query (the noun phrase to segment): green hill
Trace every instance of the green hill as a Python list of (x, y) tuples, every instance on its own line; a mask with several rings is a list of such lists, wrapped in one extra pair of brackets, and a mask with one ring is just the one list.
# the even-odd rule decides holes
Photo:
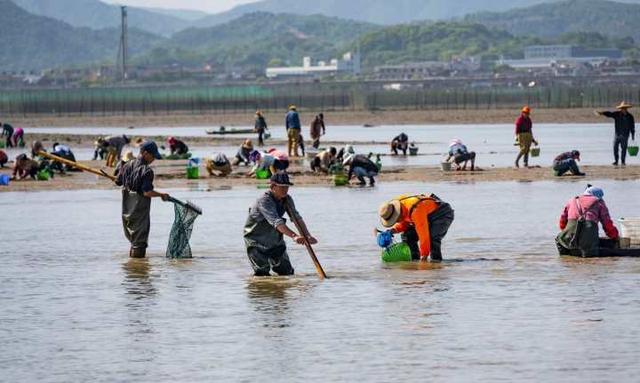
[(470, 22), (479, 23), (487, 26), (506, 30), (513, 34), (521, 36), (526, 35), (545, 37), (557, 37), (566, 33), (576, 33), (592, 32), (620, 38), (629, 36), (633, 37), (636, 41), (640, 41), (640, 29), (637, 24), (640, 19), (640, 5), (622, 3), (600, 0), (570, 0), (561, 2), (547, 3), (500, 13), (480, 13), (468, 16), (464, 19)]
[(255, 67), (257, 71), (262, 71), (269, 63), (281, 62), (300, 65), (303, 56), (311, 56), (317, 59), (332, 59), (360, 35), (381, 28), (372, 24), (362, 23), (317, 15), (311, 16), (294, 16), (286, 14), (252, 13), (225, 24), (209, 28), (193, 28), (177, 33), (167, 42), (139, 60), (141, 62), (152, 62), (156, 64), (167, 64), (177, 62), (188, 64), (200, 64), (206, 62), (216, 65), (234, 65), (246, 67)]
[(363, 58), (363, 65), (370, 67), (377, 65), (403, 63), (414, 61), (449, 60), (454, 56), (480, 56), (488, 58), (496, 58), (500, 55), (515, 57), (522, 55), (522, 48), (529, 44), (540, 43), (542, 40), (525, 37), (516, 37), (507, 32), (488, 28), (479, 24), (451, 22), (439, 22), (431, 24), (425, 23), (393, 26), (364, 35), (359, 41)]
[[(75, 27), (86, 27), (96, 30), (120, 26), (121, 15), (120, 6), (108, 4), (98, 0), (12, 0), (17, 5), (32, 14), (52, 18), (69, 24)], [(175, 15), (168, 13), (133, 7), (128, 7), (128, 20), (129, 26), (155, 34), (168, 36), (175, 32), (189, 27), (192, 20), (186, 20), (180, 16), (185, 13), (181, 11), (175, 11)]]
[[(44, 17), (32, 15), (17, 6), (9, 0), (0, 0), (0, 25), (2, 25), (2, 37), (0, 41), (0, 66), (1, 70), (26, 71), (76, 65), (104, 60), (115, 61), (118, 48), (119, 35), (117, 29), (109, 29), (97, 31), (86, 28), (75, 28), (63, 22)], [(134, 54), (143, 52), (162, 39), (158, 37), (135, 29), (129, 33), (130, 54)]]

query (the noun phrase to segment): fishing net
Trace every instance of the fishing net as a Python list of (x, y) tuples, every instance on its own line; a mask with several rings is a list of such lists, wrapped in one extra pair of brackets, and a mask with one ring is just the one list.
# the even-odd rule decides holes
[(192, 258), (192, 254), (189, 242), (195, 221), (199, 213), (185, 206), (175, 203), (174, 202), (175, 218), (170, 234), (166, 255), (167, 258)]

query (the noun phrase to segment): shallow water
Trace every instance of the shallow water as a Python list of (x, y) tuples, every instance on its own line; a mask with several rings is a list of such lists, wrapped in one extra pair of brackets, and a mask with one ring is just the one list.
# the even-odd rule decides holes
[[(248, 187), (217, 191), (173, 190), (174, 196), (193, 200), (204, 208), (204, 215), (197, 220), (192, 241), (194, 260), (173, 261), (163, 258), (173, 213), (171, 206), (154, 200), (149, 260), (127, 260), (128, 247), (119, 222), (120, 197), (117, 190), (25, 193), (2, 193), (0, 208), (4, 217), (0, 298), (1, 368), (3, 381), (307, 381), (332, 382), (356, 380), (379, 381), (634, 381), (639, 373), (640, 333), (637, 319), (640, 314), (640, 259), (559, 259), (553, 245), (557, 218), (564, 202), (585, 186), (578, 182), (497, 183), (382, 184), (374, 188), (292, 188), (299, 209), (319, 241), (315, 251), (331, 279), (320, 282), (302, 247), (289, 245), (296, 278), (253, 279), (240, 236), (248, 207), (263, 191)], [(454, 206), (457, 217), (445, 241), (445, 263), (382, 265), (371, 230), (376, 224), (376, 208), (381, 201), (404, 192), (434, 192)], [(639, 182), (602, 181), (613, 217), (640, 216), (640, 201), (636, 198)]]
[[(413, 157), (385, 157), (382, 163), (388, 166), (412, 166), (425, 165), (438, 166), (448, 150), (448, 144), (452, 138), (460, 138), (472, 150), (477, 152), (477, 165), (483, 168), (512, 166), (518, 150), (514, 145), (513, 125), (437, 125), (381, 126), (370, 128), (355, 126), (329, 126), (323, 140), (333, 142), (374, 142), (378, 144), (356, 144), (356, 150), (360, 153), (389, 153), (388, 145), (379, 143), (387, 142), (400, 133), (405, 132), (409, 135), (410, 140), (418, 143), (421, 155)], [(535, 124), (534, 134), (540, 143), (541, 151), (540, 157), (531, 159), (530, 165), (550, 166), (559, 153), (576, 149), (581, 151), (582, 164), (593, 165), (603, 165), (611, 163), (613, 159), (612, 150), (613, 125), (606, 123), (600, 124)], [(165, 135), (196, 136), (206, 136), (204, 127), (187, 127), (173, 128), (165, 127), (128, 129), (120, 128), (96, 128), (29, 128), (27, 132), (43, 133), (112, 134), (127, 134), (137, 136)], [(201, 157), (207, 156), (216, 151), (221, 151), (230, 156), (234, 156), (237, 148), (231, 145), (222, 144), (214, 147), (194, 147), (194, 155)], [(275, 139), (285, 140), (284, 127), (272, 127), (272, 134)], [(89, 159), (93, 152), (89, 150), (84, 150), (77, 157), (83, 160)], [(229, 137), (234, 139), (248, 137), (255, 138), (255, 134)], [(628, 161), (631, 165), (637, 163), (637, 157), (630, 157)], [(16, 153), (10, 152), (11, 157)]]

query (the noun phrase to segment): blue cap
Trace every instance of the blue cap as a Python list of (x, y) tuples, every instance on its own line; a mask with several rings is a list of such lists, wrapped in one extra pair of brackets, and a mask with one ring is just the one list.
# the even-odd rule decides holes
[(141, 145), (140, 150), (143, 151), (147, 152), (151, 154), (152, 154), (155, 159), (162, 159), (162, 157), (159, 152), (156, 143), (152, 141), (146, 141)]
[(270, 181), (272, 185), (283, 186), (293, 186), (294, 184), (290, 182), (289, 175), (285, 172), (277, 172), (277, 173), (271, 176)]

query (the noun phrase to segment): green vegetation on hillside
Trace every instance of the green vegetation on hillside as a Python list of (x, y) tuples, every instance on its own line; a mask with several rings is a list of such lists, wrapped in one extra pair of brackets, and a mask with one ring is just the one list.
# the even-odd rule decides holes
[(254, 68), (260, 72), (271, 62), (279, 62), (291, 65), (301, 65), (303, 56), (311, 56), (315, 59), (327, 60), (335, 57), (361, 34), (381, 28), (373, 25), (317, 15), (305, 16), (283, 14), (275, 15), (267, 13), (253, 13), (222, 25), (210, 28), (193, 28), (177, 33), (168, 41), (144, 57), (139, 58), (140, 63), (169, 64), (177, 62), (185, 64), (197, 65), (205, 63), (221, 66), (227, 65)]
[[(0, 68), (4, 70), (27, 71), (98, 62), (104, 60), (115, 61), (118, 49), (119, 35), (117, 29), (109, 29), (97, 31), (86, 28), (75, 28), (65, 23), (44, 17), (33, 15), (16, 6), (13, 2), (6, 0), (0, 0), (0, 24), (2, 28), (2, 38), (0, 38)], [(140, 53), (157, 43), (161, 38), (144, 32), (134, 29), (129, 34), (130, 53), (135, 54)]]
[(636, 41), (640, 41), (640, 29), (637, 24), (640, 19), (640, 5), (600, 0), (567, 0), (569, 1), (546, 3), (522, 9), (516, 9), (500, 13), (480, 13), (468, 16), (464, 19), (469, 22), (479, 23), (491, 27), (505, 30), (515, 35), (524, 36), (528, 35), (552, 38), (571, 32), (593, 32), (614, 37), (633, 37)]

